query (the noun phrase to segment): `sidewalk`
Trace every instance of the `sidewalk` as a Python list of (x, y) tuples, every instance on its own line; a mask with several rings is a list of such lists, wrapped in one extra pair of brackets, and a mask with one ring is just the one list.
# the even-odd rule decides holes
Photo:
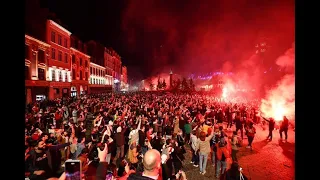
[[(264, 131), (261, 126), (256, 125), (255, 127), (257, 131), (255, 138), (253, 142), (253, 150), (245, 149), (248, 142), (244, 134), (245, 139), (243, 141), (244, 146), (239, 150), (238, 155), (238, 160), (240, 165), (243, 169), (243, 173), (250, 179), (255, 180), (290, 180), (295, 179), (295, 172), (294, 157), (295, 149), (294, 132), (291, 128), (288, 133), (288, 143), (279, 142), (279, 131), (274, 130), (273, 135), (273, 140), (270, 142), (265, 140), (268, 134), (267, 125)], [(191, 158), (191, 154), (189, 152), (185, 154), (186, 158), (184, 164), (184, 169), (186, 172), (188, 179), (214, 179), (215, 171), (213, 167), (211, 161), (211, 157), (208, 161), (207, 168), (207, 173), (204, 175), (200, 175), (199, 168), (193, 167), (190, 163)], [(232, 131), (225, 131), (231, 136)]]

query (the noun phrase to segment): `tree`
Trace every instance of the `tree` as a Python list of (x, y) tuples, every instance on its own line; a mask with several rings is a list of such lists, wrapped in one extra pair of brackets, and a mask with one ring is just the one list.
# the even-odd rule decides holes
[(154, 90), (154, 83), (153, 85), (152, 80), (150, 80), (149, 83), (149, 87), (151, 91)]
[(163, 89), (162, 88), (162, 84), (160, 80), (160, 76), (158, 79), (157, 86), (157, 90)]
[(163, 79), (162, 86), (163, 89), (165, 90), (167, 86), (166, 81), (165, 83), (165, 79)]
[(190, 78), (189, 81), (189, 87), (190, 91), (194, 91), (195, 90), (195, 86), (192, 78)]
[(189, 90), (189, 86), (187, 81), (186, 78), (183, 78), (182, 83), (181, 82), (182, 88), (180, 88), (184, 91), (188, 91)]
[(175, 82), (174, 90), (175, 89), (176, 90), (180, 90), (181, 88), (181, 80), (178, 78)]

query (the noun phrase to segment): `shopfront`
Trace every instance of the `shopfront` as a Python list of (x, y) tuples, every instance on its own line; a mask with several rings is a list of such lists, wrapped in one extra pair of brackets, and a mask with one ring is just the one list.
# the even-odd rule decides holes
[(62, 82), (50, 82), (49, 97), (49, 99), (53, 99), (57, 98), (68, 97), (70, 96), (70, 88), (71, 84), (70, 83)]
[(25, 88), (26, 102), (27, 104), (32, 102), (44, 100), (48, 98), (49, 92), (49, 88), (48, 85), (50, 84), (44, 81), (36, 81), (30, 80), (26, 81), (25, 82)]

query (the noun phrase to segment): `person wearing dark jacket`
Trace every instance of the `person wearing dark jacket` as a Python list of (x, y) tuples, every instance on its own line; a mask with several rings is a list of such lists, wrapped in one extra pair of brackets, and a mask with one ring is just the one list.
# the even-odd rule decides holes
[(141, 148), (143, 156), (145, 153), (148, 149), (148, 148), (145, 144), (146, 135), (145, 131), (145, 127), (143, 125), (139, 131), (138, 130), (139, 136), (139, 145)]
[(273, 131), (275, 127), (275, 122), (273, 118), (269, 118), (269, 120), (264, 117), (262, 118), (269, 123), (269, 135), (267, 136), (267, 140), (270, 139), (268, 140), (272, 141), (273, 133)]
[(124, 157), (124, 150), (125, 138), (124, 134), (126, 130), (127, 129), (122, 129), (122, 128), (120, 125), (116, 130), (117, 132), (114, 137), (115, 142), (117, 147), (117, 153), (116, 157), (119, 158), (119, 157), (122, 158)]
[(281, 140), (282, 140), (282, 132), (284, 132), (285, 136), (285, 142), (287, 142), (288, 132), (289, 122), (287, 118), (285, 117), (287, 116), (283, 116), (283, 121), (281, 122), (280, 129), (279, 131)]
[(60, 152), (60, 149), (70, 145), (70, 143), (60, 144), (61, 145), (46, 146), (45, 142), (40, 140), (34, 150), (30, 151), (30, 160), (27, 162), (30, 162), (29, 166), (29, 170), (30, 174), (31, 174), (30, 179), (46, 179), (51, 177), (56, 176), (57, 171), (61, 163), (61, 154), (60, 154), (60, 158), (55, 157), (55, 154)]
[(244, 127), (243, 126), (243, 122), (240, 117), (239, 115), (236, 116), (234, 122), (235, 120), (236, 130), (237, 134), (239, 129), (240, 131), (242, 140), (243, 138), (243, 131)]

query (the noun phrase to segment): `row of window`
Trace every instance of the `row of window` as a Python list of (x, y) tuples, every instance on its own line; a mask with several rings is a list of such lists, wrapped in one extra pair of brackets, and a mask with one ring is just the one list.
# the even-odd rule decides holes
[[(72, 69), (72, 79), (75, 80), (76, 78), (76, 73), (75, 69)], [(81, 69), (79, 75), (80, 80), (83, 80), (83, 72)], [(88, 78), (88, 72), (85, 72), (85, 79), (87, 82)]]
[[(63, 57), (63, 53), (60, 51), (58, 51), (58, 55), (57, 59), (58, 61), (62, 61), (66, 63), (68, 63), (68, 54), (66, 53), (65, 52)], [(57, 60), (56, 59), (56, 49), (52, 48), (51, 51), (51, 59)]]
[(91, 67), (90, 68), (90, 74), (92, 74), (98, 76), (103, 76), (101, 77), (105, 76), (105, 71), (97, 68)]
[(114, 68), (114, 64), (112, 62), (108, 61), (106, 62), (106, 66), (112, 68), (113, 69)]
[[(75, 64), (76, 63), (76, 59), (75, 55), (72, 55), (72, 64)], [(79, 65), (82, 66), (83, 64), (83, 59), (81, 57), (79, 60)], [(84, 64), (85, 64), (84, 67), (88, 67), (88, 61), (86, 60), (84, 60), (85, 63)]]
[[(51, 34), (51, 42), (56, 43), (67, 48), (68, 46), (68, 39), (66, 38), (62, 38), (62, 37), (61, 35), (57, 33), (57, 37), (56, 34), (56, 32), (52, 31)], [(62, 44), (62, 39), (64, 40)]]
[(106, 84), (106, 80), (104, 79), (90, 78), (90, 84)]
[(63, 81), (62, 71), (58, 71), (58, 77), (56, 77), (56, 72), (57, 71), (53, 70), (51, 72), (52, 81), (57, 81), (58, 80), (60, 82), (65, 82), (65, 80)]
[[(55, 70), (51, 70), (51, 74), (52, 80), (53, 81), (65, 82), (66, 80), (67, 79), (63, 80), (62, 71), (58, 71), (58, 77), (56, 77), (56, 72)], [(90, 79), (90, 84), (108, 84), (111, 85), (111, 82), (107, 83), (105, 82), (107, 81), (103, 79), (91, 78)], [(41, 80), (45, 80), (45, 70), (41, 68), (38, 68), (38, 79)], [(26, 80), (30, 80), (31, 79), (30, 68), (29, 66), (25, 66), (25, 78)], [(75, 80), (76, 74), (75, 70), (73, 68), (72, 73), (72, 79)], [(85, 72), (85, 80), (88, 80), (88, 72)], [(82, 81), (82, 77), (83, 73), (84, 72), (80, 71), (80, 78)], [(66, 75), (65, 78), (67, 78)]]
[[(37, 56), (36, 54), (32, 53), (30, 46), (25, 44), (25, 59), (32, 60), (32, 61), (36, 60)], [(38, 52), (38, 63), (45, 63), (45, 59), (46, 55), (45, 56), (45, 51), (44, 51), (41, 49), (39, 49)]]
[[(55, 60), (64, 61), (62, 62), (68, 63), (68, 55), (67, 53), (63, 53), (60, 51), (58, 51), (57, 60), (56, 57), (56, 50), (57, 49), (53, 48), (51, 50), (51, 58)], [(32, 60), (36, 60), (37, 57), (36, 54), (33, 54), (29, 45), (25, 45), (25, 59)], [(45, 63), (45, 57), (46, 57), (45, 53), (46, 52), (41, 49), (39, 49), (38, 52), (38, 63)], [(83, 64), (83, 60), (81, 57), (79, 61), (80, 66), (82, 66)], [(74, 65), (75, 61), (75, 55), (72, 55), (72, 62)], [(86, 60), (84, 60), (84, 65), (86, 67), (88, 67), (88, 61)]]

